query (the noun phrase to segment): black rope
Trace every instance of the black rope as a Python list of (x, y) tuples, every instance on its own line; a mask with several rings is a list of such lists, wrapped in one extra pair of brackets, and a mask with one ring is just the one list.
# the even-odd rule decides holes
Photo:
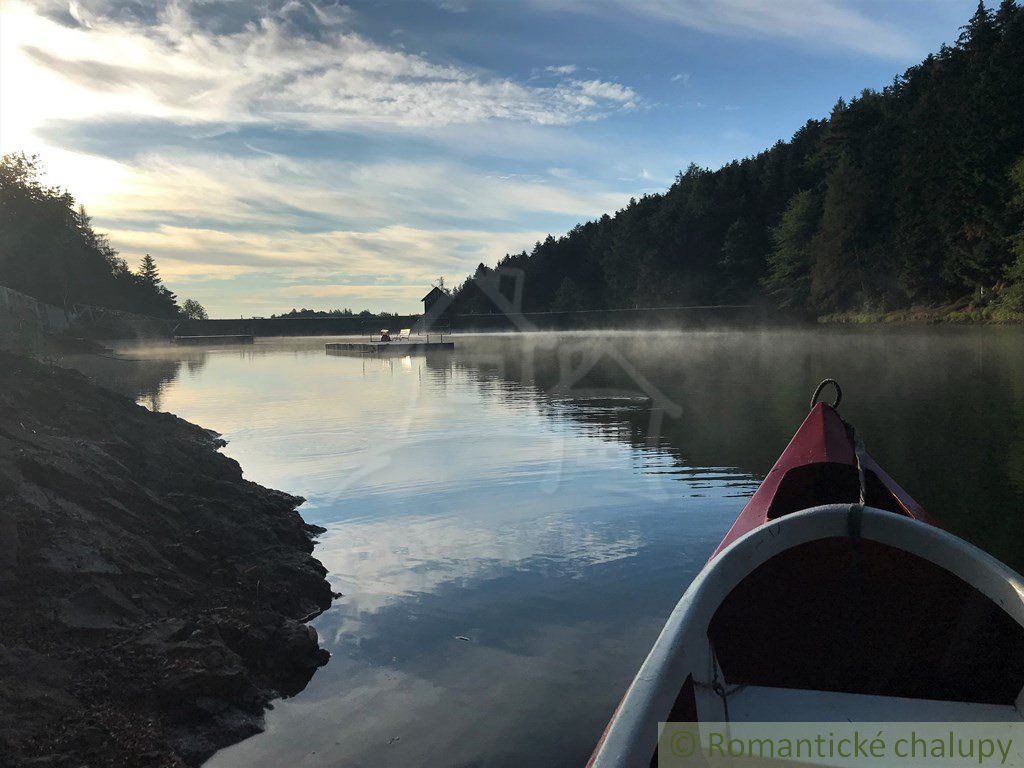
[(858, 473), (859, 491), (859, 504), (862, 509), (866, 504), (866, 475), (862, 459), (865, 453), (864, 443), (860, 437), (854, 432), (853, 439), (856, 468)]
[(713, 643), (709, 637), (709, 651), (712, 667), (712, 683), (707, 683), (702, 681), (694, 680), (693, 683), (695, 687), (711, 690), (715, 694), (721, 699), (723, 708), (725, 723), (730, 721), (728, 697), (734, 693), (738, 692), (746, 687), (746, 684), (737, 684), (730, 686), (719, 680), (719, 666)]
[(831, 406), (833, 409), (837, 409), (842, 399), (842, 389), (836, 380), (830, 378), (826, 378), (819, 383), (813, 392), (810, 404), (812, 408), (817, 404), (820, 395), (824, 388), (831, 384), (834, 388), (836, 392), (836, 396)]

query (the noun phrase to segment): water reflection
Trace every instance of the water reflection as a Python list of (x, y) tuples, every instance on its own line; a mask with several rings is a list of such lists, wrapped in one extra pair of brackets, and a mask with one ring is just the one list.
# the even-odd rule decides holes
[[(839, 378), (848, 394), (841, 411), (856, 425), (872, 453), (906, 487), (957, 532), (1019, 568), (1024, 568), (1024, 542), (1019, 536), (1024, 480), (1024, 451), (1021, 408), (1024, 389), (1024, 335), (1016, 328), (961, 329), (957, 328), (732, 331), (608, 336), (599, 343), (619, 346), (652, 384), (683, 409), (677, 418), (665, 419), (652, 436), (649, 413), (641, 408), (596, 409), (577, 402), (554, 416), (578, 421), (606, 437), (625, 440), (638, 447), (657, 442), (659, 448), (690, 466), (729, 466), (758, 477), (766, 473), (806, 411), (806, 394), (824, 376)], [(561, 403), (547, 394), (558, 388), (558, 354), (565, 344), (589, 344), (588, 337), (504, 337), (479, 341), (487, 359), (529, 360), (528, 371), (506, 363), (504, 368), (486, 363), (480, 373), (481, 387), (499, 379), (530, 382), (553, 413)], [(629, 388), (631, 379), (614, 365), (596, 368), (592, 378), (601, 386)], [(460, 362), (474, 366), (466, 351), (460, 352)]]
[(909, 490), (956, 530), (1019, 568), (1024, 564), (1019, 511), (1024, 493), (1024, 450), (1019, 423), (1024, 359), (1019, 331), (998, 329), (846, 330), (777, 330), (772, 331), (461, 337), (454, 352), (406, 358), (328, 357), (321, 339), (260, 340), (245, 349), (135, 349), (140, 358), (196, 363), (157, 384), (162, 407), (223, 433), (250, 479), (307, 496), (306, 518), (329, 528), (317, 552), (344, 598), (315, 623), (333, 658), (300, 696), (279, 703), (268, 719), (268, 732), (216, 755), (210, 766), (347, 765), (580, 765), (676, 600), (802, 419), (812, 386), (825, 375), (840, 378), (848, 394), (842, 410), (857, 426), (873, 455)]
[(61, 365), (78, 370), (93, 379), (101, 382), (108, 388), (134, 398), (152, 410), (163, 410), (162, 393), (169, 386), (175, 382), (183, 369), (191, 376), (197, 375), (206, 363), (206, 351), (195, 350), (183, 354), (181, 350), (158, 346), (136, 346), (131, 348), (124, 344), (119, 354), (95, 353), (78, 353), (66, 355), (56, 362)]

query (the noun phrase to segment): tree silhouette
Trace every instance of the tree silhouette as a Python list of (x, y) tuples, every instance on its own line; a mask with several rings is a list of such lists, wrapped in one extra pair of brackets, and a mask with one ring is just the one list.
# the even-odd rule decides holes
[(155, 289), (159, 287), (162, 283), (155, 260), (149, 253), (145, 254), (140, 263), (139, 276), (142, 281)]
[(181, 308), (181, 315), (184, 319), (195, 320), (208, 320), (208, 314), (204, 307), (196, 300), (189, 298), (184, 301)]
[(1024, 311), (1024, 258), (1019, 255), (1022, 220), (1018, 165), (1024, 153), (1024, 13), (1015, 0), (1002, 0), (994, 12), (980, 3), (953, 46), (944, 46), (879, 91), (866, 90), (854, 99), (838, 101), (826, 120), (810, 120), (790, 138), (755, 156), (729, 163), (714, 171), (691, 164), (665, 192), (634, 199), (616, 213), (578, 226), (562, 237), (549, 236), (528, 252), (507, 255), (498, 261), (498, 274), (483, 264), (453, 291), (453, 312), (497, 312), (486, 288), (511, 269), (522, 279), (522, 311), (542, 311), (570, 306), (591, 309), (762, 301), (811, 314), (959, 302), (982, 296), (996, 308), (1013, 304)]
[(110, 245), (106, 237), (94, 231), (90, 217), (67, 190), (41, 183), (42, 168), (38, 156), (15, 153), (0, 157), (0, 284), (55, 305), (69, 309), (76, 304), (86, 304), (160, 317), (177, 317), (178, 309), (174, 294), (161, 284), (153, 261), (150, 277), (134, 274)]

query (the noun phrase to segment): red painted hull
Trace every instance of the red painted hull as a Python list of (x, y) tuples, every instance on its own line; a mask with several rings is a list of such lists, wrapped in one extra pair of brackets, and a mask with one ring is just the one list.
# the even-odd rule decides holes
[[(713, 560), (732, 543), (749, 532), (789, 513), (823, 505), (859, 502), (941, 528), (937, 521), (884, 471), (857, 442), (853, 427), (845, 422), (832, 405), (816, 403), (775, 464), (742, 510), (708, 562)], [(782, 575), (768, 575), (769, 585), (759, 582), (754, 589), (755, 594), (740, 600), (745, 606), (767, 605), (763, 595), (793, 596), (791, 630), (797, 633), (787, 641), (790, 650), (798, 645), (807, 617), (801, 617), (801, 595), (806, 595), (807, 583), (829, 585), (837, 554), (814, 550), (800, 550), (795, 555), (805, 560)], [(755, 660), (755, 665), (775, 666), (763, 649), (773, 647), (786, 633), (776, 626), (770, 616), (755, 621), (750, 614), (741, 614), (736, 626), (726, 629), (737, 648), (735, 658)], [(682, 721), (698, 719), (691, 677), (687, 679), (668, 719)], [(903, 568), (899, 576), (906, 579), (913, 575), (915, 569), (885, 552), (876, 559), (888, 569)], [(587, 765), (594, 762), (609, 731), (624, 703), (623, 699)], [(750, 626), (771, 627), (768, 638), (760, 637), (744, 646), (743, 639), (756, 637)], [(828, 587), (815, 605), (829, 606)], [(724, 610), (719, 623), (725, 624), (730, 617)], [(786, 685), (787, 681), (772, 680), (773, 685)], [(842, 618), (827, 618), (839, 624)]]
[[(858, 501), (859, 486), (854, 431), (842, 418), (834, 408), (824, 403), (816, 403), (782, 454), (743, 509), (713, 554), (712, 558), (740, 536), (782, 514), (817, 505)], [(866, 453), (862, 450), (860, 462), (868, 479), (868, 503), (934, 525), (939, 524)]]

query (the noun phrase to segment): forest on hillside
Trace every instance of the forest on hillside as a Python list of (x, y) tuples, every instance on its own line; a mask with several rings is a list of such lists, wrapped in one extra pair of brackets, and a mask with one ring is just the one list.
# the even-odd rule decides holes
[(106, 237), (94, 231), (90, 217), (69, 192), (41, 181), (42, 173), (38, 157), (16, 153), (0, 157), (0, 285), (7, 287), (66, 310), (79, 303), (159, 318), (205, 318), (206, 312), (198, 302), (188, 298), (179, 306), (176, 295), (163, 284), (155, 259), (149, 253), (143, 257), (137, 270), (133, 271), (111, 246)]
[(849, 103), (840, 99), (827, 119), (809, 121), (788, 141), (781, 141), (757, 156), (733, 162), (715, 171), (691, 165), (666, 192), (631, 200), (623, 209), (536, 244), (532, 252), (505, 255), (495, 270), (482, 264), (453, 293), (454, 311), (461, 313), (499, 312), (490, 296), (499, 290), (511, 299), (511, 274), (521, 276), (522, 312), (768, 302), (810, 316), (859, 311), (888, 311), (915, 306), (968, 305), (1008, 315), (1024, 311), (1024, 12), (1014, 0), (1003, 0), (995, 11), (980, 4), (953, 46), (945, 46), (880, 91), (866, 90)]

